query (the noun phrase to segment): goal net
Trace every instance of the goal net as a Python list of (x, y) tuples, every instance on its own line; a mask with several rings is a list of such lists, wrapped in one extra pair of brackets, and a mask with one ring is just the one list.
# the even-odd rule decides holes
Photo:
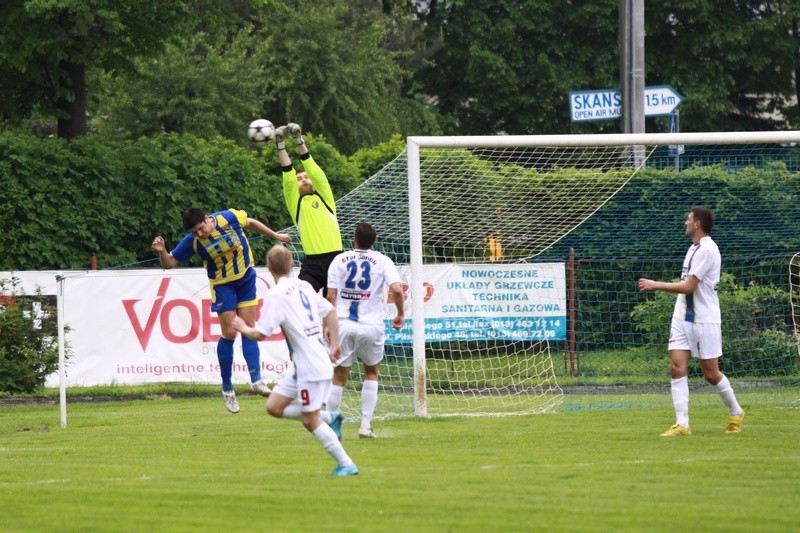
[[(670, 405), (666, 345), (674, 295), (637, 292), (637, 277), (676, 280), (688, 244), (681, 224), (691, 206), (706, 205), (717, 213), (714, 237), (723, 253), (722, 303), (724, 350), (721, 366), (739, 391), (762, 398), (798, 398), (798, 349), (792, 304), (797, 305), (797, 259), (790, 261), (800, 248), (800, 132), (742, 133), (544, 136), (409, 137), (407, 151), (338, 202), (339, 222), (347, 244), (357, 221), (371, 221), (379, 234), (375, 248), (394, 258), (408, 284), (405, 329), (395, 333), (387, 326), (386, 360), (382, 363), (377, 417), (397, 416), (502, 415), (546, 412), (563, 409), (655, 405)], [(347, 417), (359, 417), (362, 369), (356, 364), (341, 403)], [(710, 391), (694, 366), (689, 378), (694, 391)], [(792, 265), (792, 290), (785, 274)]]

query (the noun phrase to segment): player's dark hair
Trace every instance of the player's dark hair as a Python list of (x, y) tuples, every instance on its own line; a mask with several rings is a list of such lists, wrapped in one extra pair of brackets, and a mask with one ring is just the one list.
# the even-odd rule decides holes
[(186, 209), (183, 213), (182, 218), (184, 227), (186, 230), (190, 230), (200, 223), (204, 221), (207, 215), (206, 215), (205, 211), (197, 207), (192, 206)]
[(714, 226), (715, 218), (714, 214), (709, 208), (701, 206), (697, 206), (690, 209), (694, 219), (699, 222), (701, 227), (705, 233), (710, 235)]
[(354, 238), (356, 248), (364, 250), (371, 248), (375, 242), (376, 238), (376, 232), (371, 224), (364, 222), (359, 222), (356, 227)]

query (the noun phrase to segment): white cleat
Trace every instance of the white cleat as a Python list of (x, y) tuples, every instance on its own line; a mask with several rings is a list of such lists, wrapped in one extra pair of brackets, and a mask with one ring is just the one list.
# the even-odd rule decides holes
[(249, 388), (249, 393), (252, 395), (260, 395), (264, 397), (269, 397), (272, 391), (272, 389), (269, 384), (268, 384), (262, 380), (256, 382), (250, 383)]
[(236, 395), (235, 391), (223, 391), (222, 394), (225, 402), (225, 406), (228, 411), (234, 414), (239, 413), (240, 409)]
[(373, 428), (361, 428), (358, 433), (358, 437), (364, 439), (372, 439), (376, 438), (376, 436), (372, 429)]

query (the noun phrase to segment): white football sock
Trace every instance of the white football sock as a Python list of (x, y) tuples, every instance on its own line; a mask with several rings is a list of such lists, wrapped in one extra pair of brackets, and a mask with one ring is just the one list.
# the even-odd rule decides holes
[(686, 428), (689, 428), (689, 416), (688, 412), (689, 404), (689, 397), (688, 378), (686, 376), (676, 379), (671, 379), (671, 392), (676, 418), (676, 423)]
[(728, 408), (730, 416), (740, 416), (743, 411), (738, 402), (729, 380), (724, 374), (723, 379), (718, 382), (716, 386), (723, 401)]
[(331, 385), (329, 396), (327, 400), (326, 405), (328, 411), (338, 411), (341, 403), (343, 392), (343, 387), (336, 385)]
[(377, 404), (378, 396), (378, 384), (377, 380), (364, 380), (361, 391), (362, 409), (361, 429), (366, 429), (371, 428), (371, 422), (374, 415), (374, 411)]
[(332, 428), (325, 423), (321, 423), (313, 432), (314, 437), (321, 443), (324, 448), (339, 466), (352, 466), (354, 463), (344, 449)]

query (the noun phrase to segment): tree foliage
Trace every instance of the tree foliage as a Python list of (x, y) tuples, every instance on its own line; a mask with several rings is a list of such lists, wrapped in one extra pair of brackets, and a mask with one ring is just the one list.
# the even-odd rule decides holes
[[(503, 132), (519, 134), (542, 134), (587, 131), (619, 131), (619, 121), (569, 124), (568, 91), (620, 87), (618, 0), (556, 2), (532, 0), (511, 3), (494, 0), (433, 0), (416, 4), (426, 29), (427, 44), (442, 42), (439, 51), (430, 58), (430, 64), (418, 72), (414, 81), (434, 99), (450, 134), (474, 134)], [(776, 129), (790, 127), (798, 120), (795, 77), (798, 66), (800, 7), (796, 2), (718, 2), (711, 0), (653, 0), (645, 4), (645, 85), (671, 85), (687, 97), (681, 109), (683, 131)], [(664, 119), (648, 122), (651, 131), (664, 130)]]
[[(244, 124), (259, 115), (280, 123), (298, 121), (308, 131), (323, 135), (344, 154), (374, 145), (395, 135), (529, 133), (619, 132), (620, 121), (569, 122), (569, 91), (619, 87), (619, 0), (571, 1), (524, 0), (509, 3), (496, 0), (331, 0), (156, 0), (145, 2), (129, 0), (8, 0), (0, 12), (0, 118), (15, 126), (32, 116), (58, 117), (60, 136), (73, 137), (83, 133), (87, 115), (90, 129), (129, 138), (166, 132), (189, 133), (209, 139), (218, 134), (244, 143)], [(686, 97), (680, 111), (683, 131), (778, 129), (796, 127), (799, 119), (796, 78), (800, 68), (800, 3), (785, 1), (650, 0), (645, 5), (645, 84), (673, 86)], [(666, 120), (647, 120), (650, 131), (664, 131)]]
[[(44, 386), (46, 377), (58, 369), (59, 355), (55, 301), (54, 296), (45, 296), (38, 292), (32, 295), (27, 295), (17, 287), (17, 279), (0, 279), (0, 396), (7, 394), (32, 393)], [(69, 357), (68, 347), (65, 347), (65, 359)], [(64, 329), (68, 332), (69, 328), (65, 325)]]
[(171, 43), (161, 55), (136, 60), (137, 73), (105, 81), (98, 105), (103, 106), (102, 118), (94, 122), (99, 131), (116, 131), (129, 137), (165, 132), (183, 132), (209, 138), (217, 134), (244, 142), (245, 123), (256, 117), (268, 118), (278, 125), (291, 121), (301, 123), (306, 131), (322, 134), (345, 154), (387, 140), (393, 133), (439, 133), (436, 117), (425, 103), (402, 93), (403, 80), (412, 74), (400, 65), (410, 43), (398, 42), (391, 17), (376, 9), (374, 2), (353, 3), (341, 0), (328, 3), (301, 0), (288, 4), (272, 3), (262, 9), (240, 9), (237, 16), (226, 21), (218, 16), (213, 28), (197, 32), (184, 40)]
[(98, 114), (91, 127), (101, 134), (130, 139), (167, 133), (192, 133), (200, 137), (211, 138), (217, 135), (246, 142), (246, 126), (249, 121), (260, 116), (271, 117), (270, 111), (261, 111), (261, 95), (274, 92), (276, 84), (257, 53), (270, 47), (271, 39), (254, 38), (252, 29), (245, 28), (228, 40), (218, 34), (194, 33), (185, 40), (168, 44), (163, 53), (155, 57), (142, 58), (136, 61), (136, 73), (123, 76), (101, 75), (96, 84), (103, 91), (94, 98)]
[(800, 5), (796, 2), (766, 2), (754, 1), (716, 2), (704, 0), (648, 2), (646, 8), (646, 71), (648, 84), (670, 84), (687, 97), (681, 108), (681, 119), (684, 129), (692, 131), (729, 131), (785, 129), (798, 119), (797, 102), (796, 69), (800, 68), (798, 24), (800, 20)]
[(496, 0), (444, 1), (433, 0), (424, 16), (430, 40), (442, 39), (442, 49), (431, 58), (430, 64), (418, 73), (417, 80), (434, 98), (440, 111), (446, 117), (449, 132), (460, 134), (492, 134), (496, 132), (527, 134), (564, 132), (568, 115), (567, 93), (589, 82), (595, 87), (615, 86), (618, 60), (615, 42), (617, 25), (613, 2), (572, 3), (566, 6), (559, 3), (531, 0), (510, 3)]
[(71, 138), (86, 134), (86, 71), (96, 68), (111, 72), (130, 69), (132, 58), (154, 54), (160, 50), (167, 38), (188, 30), (186, 25), (192, 18), (188, 8), (189, 0), (46, 0), (5, 0), (0, 15), (0, 75), (4, 81), (0, 88), (0, 116), (13, 121), (24, 118), (34, 111), (58, 118), (58, 132), (61, 137)]

